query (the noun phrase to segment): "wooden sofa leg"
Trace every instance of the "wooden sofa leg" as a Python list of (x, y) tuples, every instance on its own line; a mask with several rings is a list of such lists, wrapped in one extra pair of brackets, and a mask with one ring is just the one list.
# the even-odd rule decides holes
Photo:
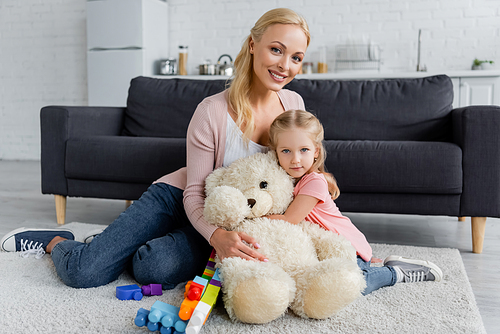
[(127, 208), (131, 206), (129, 205), (132, 205), (133, 201), (131, 200), (126, 200), (125, 203), (125, 209), (129, 209)]
[(462, 222), (466, 221), (466, 218), (464, 217), (458, 217), (458, 221)]
[(62, 225), (65, 224), (66, 207), (67, 197), (65, 196), (59, 195), (55, 195), (56, 216), (58, 225)]
[(472, 242), (473, 253), (477, 253), (478, 254), (482, 253), (483, 247), (484, 237), (485, 233), (486, 217), (471, 217)]

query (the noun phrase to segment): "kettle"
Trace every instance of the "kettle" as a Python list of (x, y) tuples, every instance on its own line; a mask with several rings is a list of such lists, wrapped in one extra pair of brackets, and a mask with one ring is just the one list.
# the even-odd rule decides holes
[[(217, 69), (218, 73), (216, 74), (227, 76), (232, 76), (234, 67), (233, 65), (233, 61), (230, 55), (226, 54), (222, 54), (219, 58), (217, 62)], [(221, 65), (221, 59), (223, 58), (225, 57), (229, 58), (230, 63), (228, 64), (226, 60), (223, 65), (222, 63)]]

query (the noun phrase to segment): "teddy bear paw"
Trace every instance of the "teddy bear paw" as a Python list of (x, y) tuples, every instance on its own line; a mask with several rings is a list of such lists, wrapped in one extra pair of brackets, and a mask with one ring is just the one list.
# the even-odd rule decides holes
[(274, 320), (284, 314), (288, 307), (290, 302), (290, 294), (289, 287), (281, 281), (267, 278), (253, 278), (240, 283), (236, 288), (232, 300), (234, 315), (241, 321), (245, 323), (260, 324), (266, 323)]
[(318, 319), (325, 319), (330, 317), (359, 297), (366, 284), (362, 274), (357, 266), (350, 261), (339, 259), (330, 259), (321, 263), (302, 278), (302, 285), (292, 308), (294, 312), (303, 317)]

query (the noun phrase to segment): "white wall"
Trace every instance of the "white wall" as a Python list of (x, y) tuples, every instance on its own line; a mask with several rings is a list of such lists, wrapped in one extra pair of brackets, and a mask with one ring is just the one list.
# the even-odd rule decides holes
[(326, 45), (330, 52), (328, 68), (332, 68), (334, 48), (336, 44), (345, 44), (348, 39), (360, 40), (364, 36), (379, 44), (382, 49), (383, 71), (411, 71), (416, 70), (418, 30), (422, 29), (422, 50), (421, 63), (426, 64), (429, 71), (442, 69), (457, 70), (469, 69), (474, 58), (494, 59), (500, 62), (500, 0), (494, 0), (331, 0), (265, 0), (249, 1), (227, 0), (169, 0), (171, 7), (171, 21), (170, 50), (174, 57), (178, 44), (188, 44), (190, 50), (189, 59), (191, 72), (196, 73), (196, 66), (207, 58), (215, 62), (221, 54), (228, 53), (235, 58), (239, 50), (242, 42), (257, 19), (267, 10), (278, 7), (286, 7), (296, 10), (307, 19), (313, 37), (305, 60), (316, 62), (318, 58), (318, 48), (322, 45)]
[(0, 159), (39, 159), (40, 151), (39, 114), (41, 107), (52, 104), (64, 104), (79, 105), (86, 104), (87, 95), (86, 80), (86, 13), (84, 0), (0, 0)]
[[(422, 60), (429, 70), (469, 70), (473, 58), (490, 59), (500, 63), (500, 0), (494, 0), (327, 0), (168, 0), (170, 8), (170, 55), (176, 57), (178, 44), (189, 45), (189, 74), (197, 74), (197, 66), (205, 59), (216, 61), (221, 54), (228, 53), (234, 58), (254, 22), (267, 10), (277, 7), (289, 7), (304, 15), (308, 21), (313, 38), (305, 60), (316, 61), (318, 47), (325, 44), (332, 53), (334, 45), (345, 43), (348, 38), (358, 39), (365, 35), (382, 46), (383, 71), (413, 71), (416, 66), (418, 29), (423, 29)], [(39, 111), (41, 107), (52, 104), (87, 105), (86, 70), (86, 57), (85, 0), (0, 0), (0, 159), (40, 159)]]

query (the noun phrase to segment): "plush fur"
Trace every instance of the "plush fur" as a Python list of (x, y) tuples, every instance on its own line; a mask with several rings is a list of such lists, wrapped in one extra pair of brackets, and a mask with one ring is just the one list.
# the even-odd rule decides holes
[(317, 225), (304, 221), (297, 226), (282, 220), (271, 220), (263, 216), (271, 214), (282, 214), (293, 199), (293, 180), (278, 164), (275, 154), (271, 152), (266, 154), (259, 153), (236, 161), (228, 167), (217, 169), (206, 180), (206, 195), (204, 215), (208, 222), (225, 229), (244, 232), (258, 240), (261, 247), (259, 251), (268, 258), (269, 262), (246, 261), (240, 258), (227, 258), (218, 263), (221, 273), (223, 297), (226, 309), (231, 319), (249, 323), (267, 323), (281, 316), (289, 307), (300, 317), (321, 319), (328, 318), (360, 296), (366, 285), (362, 274), (356, 263), (356, 251), (346, 239)]

